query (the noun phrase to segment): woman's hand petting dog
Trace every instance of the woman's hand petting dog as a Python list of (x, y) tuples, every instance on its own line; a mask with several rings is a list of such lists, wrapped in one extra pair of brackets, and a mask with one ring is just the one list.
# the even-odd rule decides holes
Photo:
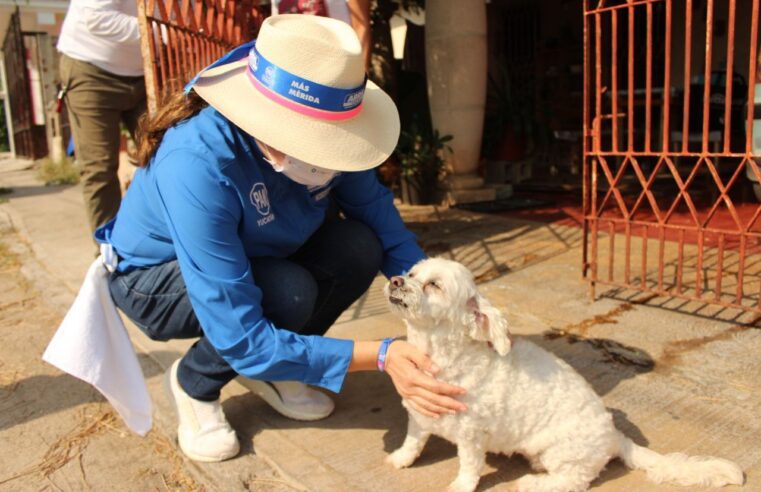
[(453, 397), (465, 395), (466, 389), (439, 381), (433, 377), (440, 370), (427, 355), (414, 346), (405, 341), (396, 340), (389, 346), (386, 362), (386, 371), (390, 376), (397, 391), (408, 403), (414, 409), (420, 413), (429, 417), (438, 418), (442, 414), (454, 414), (459, 411), (467, 411), (467, 406)]

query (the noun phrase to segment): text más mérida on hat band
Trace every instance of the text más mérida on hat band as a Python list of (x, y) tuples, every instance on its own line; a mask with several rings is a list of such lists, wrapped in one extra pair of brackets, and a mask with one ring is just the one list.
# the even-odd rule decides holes
[(360, 86), (347, 89), (326, 86), (297, 76), (273, 64), (261, 55), (256, 48), (256, 39), (234, 49), (198, 73), (184, 88), (185, 93), (189, 92), (203, 74), (210, 69), (240, 60), (248, 56), (247, 75), (253, 86), (267, 98), (280, 105), (304, 115), (325, 120), (345, 120), (353, 117), (361, 111), (367, 76)]

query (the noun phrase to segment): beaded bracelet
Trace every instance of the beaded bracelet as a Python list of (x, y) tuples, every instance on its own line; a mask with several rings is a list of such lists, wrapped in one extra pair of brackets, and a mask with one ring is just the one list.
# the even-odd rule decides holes
[(379, 350), (377, 360), (377, 367), (380, 372), (385, 372), (385, 363), (388, 349), (389, 345), (398, 337), (390, 337), (382, 340)]

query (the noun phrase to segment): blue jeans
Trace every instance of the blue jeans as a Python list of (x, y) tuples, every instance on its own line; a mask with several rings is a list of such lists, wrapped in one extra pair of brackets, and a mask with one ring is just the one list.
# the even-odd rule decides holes
[[(253, 258), (251, 264), (254, 281), (262, 292), (262, 307), (265, 316), (277, 326), (308, 335), (322, 335), (349, 306), (367, 290), (380, 269), (383, 253), (378, 237), (370, 228), (359, 222), (351, 220), (331, 220), (324, 223), (295, 254), (285, 259), (265, 257)], [(183, 357), (178, 368), (178, 383), (193, 398), (210, 402), (219, 398), (221, 388), (238, 375), (207, 340), (192, 308), (177, 260), (124, 273), (115, 272), (110, 278), (110, 291), (115, 304), (151, 339), (164, 341), (179, 338), (200, 338)]]

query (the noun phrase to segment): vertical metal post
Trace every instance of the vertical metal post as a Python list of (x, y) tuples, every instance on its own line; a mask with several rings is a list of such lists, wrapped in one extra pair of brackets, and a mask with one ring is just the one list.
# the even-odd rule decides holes
[(16, 158), (16, 154), (15, 139), (13, 138), (14, 132), (10, 101), (8, 95), (8, 82), (6, 76), (5, 56), (4, 53), (0, 52), (1, 61), (0, 62), (0, 69), (2, 80), (3, 91), (2, 92), (3, 105), (5, 114), (6, 125), (10, 151), (13, 157)]

